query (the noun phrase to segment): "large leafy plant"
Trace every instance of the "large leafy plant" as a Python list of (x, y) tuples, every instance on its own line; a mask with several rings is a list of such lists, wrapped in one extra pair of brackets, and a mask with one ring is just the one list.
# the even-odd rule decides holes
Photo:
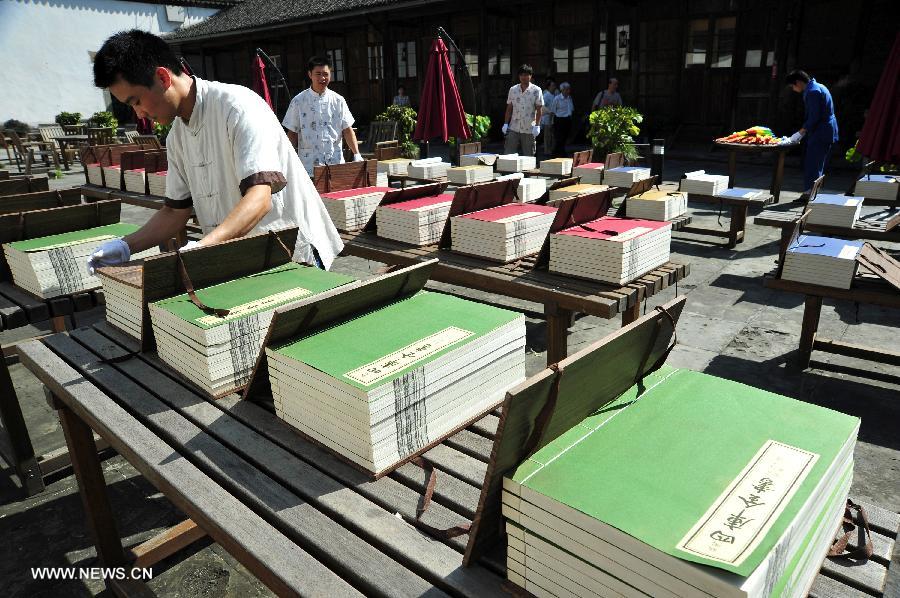
[(374, 121), (394, 121), (398, 122), (398, 140), (402, 153), (404, 157), (414, 159), (419, 156), (419, 147), (410, 139), (415, 129), (417, 117), (416, 111), (410, 107), (404, 106), (390, 105), (381, 113), (376, 116)]
[(639, 125), (643, 120), (643, 116), (633, 107), (610, 105), (594, 111), (589, 118), (590, 126), (588, 134), (596, 153), (601, 159), (608, 153), (622, 153), (627, 160), (634, 160), (639, 156), (633, 144), (635, 136), (640, 133)]
[[(474, 115), (465, 113), (466, 122), (470, 130), (471, 135), (470, 139), (473, 141), (479, 141), (486, 138), (491, 126), (491, 120), (489, 116), (485, 115)], [(449, 137), (448, 142), (451, 147), (455, 146), (457, 142), (456, 137)]]
[(104, 127), (116, 129), (118, 128), (119, 123), (116, 117), (109, 111), (95, 112), (91, 117), (91, 122), (94, 127)]
[(14, 119), (9, 119), (3, 123), (3, 129), (12, 130), (16, 131), (19, 135), (27, 134), (30, 128), (28, 124), (18, 120)]
[(78, 112), (64, 112), (66, 111), (60, 113), (55, 116), (55, 122), (60, 125), (77, 125), (81, 120), (82, 115)]

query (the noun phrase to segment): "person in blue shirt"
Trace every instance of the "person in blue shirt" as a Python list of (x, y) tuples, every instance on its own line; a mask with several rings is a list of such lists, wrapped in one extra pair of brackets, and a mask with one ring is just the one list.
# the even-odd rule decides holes
[(792, 135), (790, 139), (795, 143), (806, 137), (807, 145), (803, 165), (804, 190), (809, 191), (817, 178), (821, 176), (832, 146), (838, 139), (838, 125), (835, 117), (832, 97), (829, 90), (802, 70), (796, 70), (787, 75), (786, 81), (793, 91), (802, 94), (805, 107), (805, 119), (801, 129)]

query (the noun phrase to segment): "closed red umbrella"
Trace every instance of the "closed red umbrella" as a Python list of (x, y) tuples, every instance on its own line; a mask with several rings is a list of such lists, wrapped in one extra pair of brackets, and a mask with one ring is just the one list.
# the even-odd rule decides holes
[(260, 56), (257, 54), (253, 60), (252, 69), (252, 89), (258, 93), (274, 111), (273, 105), (268, 86), (265, 73), (265, 66)]
[(857, 144), (857, 151), (868, 159), (895, 164), (900, 163), (900, 33), (898, 33), (876, 90)]
[(430, 52), (415, 130), (413, 136), (414, 140), (427, 140), (439, 138), (446, 142), (450, 136), (467, 140), (471, 135), (465, 119), (465, 114), (456, 83), (448, 58), (448, 50), (442, 39), (436, 38), (433, 42)]

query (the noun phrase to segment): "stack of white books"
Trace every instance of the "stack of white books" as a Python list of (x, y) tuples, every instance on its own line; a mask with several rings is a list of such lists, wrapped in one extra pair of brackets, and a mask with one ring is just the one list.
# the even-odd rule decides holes
[(516, 195), (516, 201), (520, 203), (531, 203), (542, 197), (546, 193), (548, 184), (547, 179), (539, 177), (529, 177), (520, 179)]
[(548, 206), (530, 205), (514, 203), (478, 211), (450, 218), (452, 245), (452, 251), (483, 257), (492, 260), (503, 262), (513, 261), (540, 251), (554, 218), (556, 209)]
[(684, 192), (701, 195), (718, 195), (728, 188), (728, 176), (708, 174), (702, 170), (687, 172), (681, 182), (680, 189)]
[(143, 319), (143, 262), (133, 262), (125, 264), (98, 268), (96, 274), (101, 282), (103, 288), (107, 321), (117, 328), (138, 340), (142, 339)]
[(388, 187), (363, 187), (334, 192), (322, 193), (321, 198), (335, 226), (339, 231), (346, 232), (358, 230), (366, 225), (374, 213), (385, 193), (392, 190)]
[(487, 165), (492, 167), (498, 158), (498, 154), (480, 152), (478, 153), (468, 154), (460, 156), (460, 166), (478, 165)]
[(614, 284), (624, 284), (669, 261), (671, 238), (671, 224), (667, 222), (627, 219), (605, 216), (593, 221), (565, 229), (550, 236), (549, 271)]
[(863, 241), (853, 241), (810, 235), (802, 235), (787, 249), (781, 279), (849, 290), (857, 270), (857, 257), (864, 243)]
[(872, 174), (861, 177), (857, 182), (854, 192), (857, 195), (865, 198), (889, 201), (897, 201), (900, 193), (900, 178), (896, 175)]
[(572, 172), (572, 168), (573, 160), (570, 158), (553, 158), (555, 159), (544, 160), (540, 162), (540, 170), (542, 174), (557, 175), (570, 175)]
[(573, 174), (580, 177), (580, 182), (588, 184), (601, 184), (603, 181), (604, 163), (592, 163), (583, 164), (574, 168)]
[(468, 166), (451, 167), (447, 171), (447, 177), (450, 183), (460, 185), (464, 185), (488, 181), (492, 180), (494, 175), (492, 167), (484, 165), (472, 165)]
[(623, 166), (606, 170), (604, 176), (604, 183), (608, 186), (629, 188), (636, 182), (650, 178), (650, 168), (631, 166)]
[(766, 197), (771, 195), (768, 190), (752, 188), (735, 187), (731, 188), (727, 188), (716, 194), (715, 197), (739, 199), (763, 199)]
[(125, 190), (134, 193), (144, 194), (146, 190), (146, 176), (143, 168), (126, 170), (123, 175)]
[(88, 180), (90, 184), (98, 186), (103, 186), (103, 169), (99, 163), (90, 163), (84, 165)]
[(451, 207), (453, 194), (440, 194), (432, 196), (380, 206), (376, 209), (376, 216), (377, 236), (418, 246), (433, 244), (439, 242)]
[(388, 173), (384, 172), (376, 172), (376, 186), (381, 187), (389, 187), (389, 182)]
[(196, 290), (197, 295), (207, 306), (230, 311), (224, 316), (205, 313), (185, 294), (148, 304), (158, 353), (161, 359), (182, 375), (211, 395), (218, 396), (231, 392), (247, 383), (254, 367), (276, 307), (310, 297), (353, 281), (351, 277), (292, 262), (255, 274)]
[[(46, 299), (99, 288), (101, 284), (96, 275), (90, 275), (86, 267), (90, 256), (104, 241), (125, 236), (136, 231), (139, 227), (133, 224), (117, 223), (76, 231), (4, 244), (3, 250), (12, 275), (13, 283), (36, 296)], [(133, 260), (158, 253), (158, 247), (132, 255)]]
[(517, 154), (506, 154), (498, 156), (496, 170), (502, 172), (521, 172), (525, 170), (530, 170), (535, 168), (536, 164), (536, 160), (534, 156), (521, 156)]
[(687, 210), (687, 192), (681, 191), (649, 190), (644, 193), (626, 198), (626, 216), (630, 218), (638, 218), (650, 220), (667, 221), (685, 214)]
[(121, 179), (122, 173), (120, 165), (109, 165), (102, 168), (105, 181), (105, 185), (107, 188), (119, 190), (121, 189)]
[(502, 401), (508, 389), (524, 380), (525, 321), (521, 314), (445, 294), (422, 291), (413, 295), (283, 345), (265, 349), (276, 414), (304, 434), (375, 475), (385, 473), (410, 456), (415, 455)]
[(591, 193), (608, 190), (608, 185), (584, 184), (580, 184), (582, 183), (550, 190), (549, 195), (549, 200), (554, 201)]
[(155, 172), (147, 173), (148, 186), (150, 195), (165, 197), (166, 193), (166, 179), (167, 171), (159, 171)]
[(440, 157), (436, 157), (413, 161), (408, 165), (407, 174), (412, 178), (432, 180), (447, 177), (447, 170), (451, 167), (451, 163), (443, 162)]
[(805, 598), (818, 574), (843, 515), (853, 473), (853, 455), (860, 419), (703, 373), (665, 366), (545, 445), (503, 479), (502, 512), (506, 518), (508, 579), (537, 596), (596, 597)]
[(377, 173), (385, 173), (389, 175), (407, 175), (408, 166), (413, 160), (405, 158), (394, 158), (377, 162)]
[(823, 194), (819, 193), (809, 205), (809, 212), (806, 223), (811, 224), (844, 228), (852, 228), (858, 219), (863, 205), (863, 197), (850, 196), (833, 194)]

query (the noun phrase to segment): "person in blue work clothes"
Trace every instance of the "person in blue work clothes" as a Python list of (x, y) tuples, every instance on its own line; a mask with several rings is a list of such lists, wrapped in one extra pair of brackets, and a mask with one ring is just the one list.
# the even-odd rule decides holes
[(802, 95), (805, 106), (805, 119), (802, 128), (791, 136), (790, 141), (796, 143), (806, 136), (807, 144), (803, 165), (804, 191), (809, 191), (817, 178), (821, 176), (832, 146), (838, 139), (838, 126), (834, 113), (834, 107), (830, 91), (802, 70), (796, 70), (787, 75), (786, 81), (793, 91)]

